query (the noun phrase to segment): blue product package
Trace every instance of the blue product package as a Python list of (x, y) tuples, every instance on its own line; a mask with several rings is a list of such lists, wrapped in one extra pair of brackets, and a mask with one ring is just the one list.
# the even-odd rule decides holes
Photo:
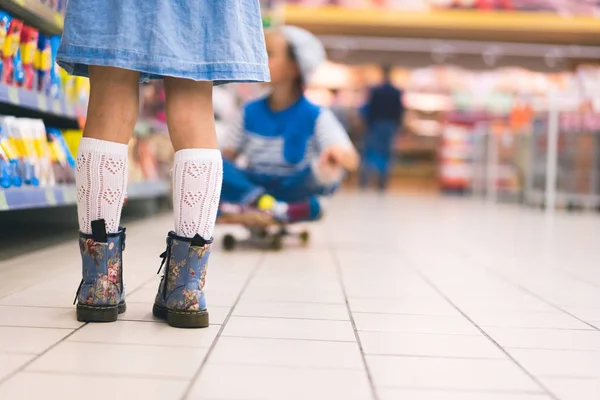
[(75, 168), (76, 165), (76, 161), (71, 152), (66, 142), (62, 133), (59, 129), (51, 127), (46, 127), (47, 134), (51, 141), (56, 141), (61, 147), (64, 151), (68, 165), (72, 168)]
[(49, 93), (51, 97), (55, 98), (59, 98), (61, 90), (61, 82), (58, 68), (60, 68), (56, 62), (56, 58), (61, 39), (60, 35), (56, 35), (51, 37), (50, 38), (51, 56), (50, 79), (50, 89)]
[(24, 69), (21, 56), (21, 52), (20, 47), (19, 47), (14, 58), (13, 80), (17, 85), (18, 86), (19, 85), (24, 81), (25, 75)]
[(42, 93), (49, 95), (50, 93), (50, 87), (51, 59), (52, 61), (50, 38), (42, 34), (38, 37), (36, 70), (37, 76), (37, 90)]
[(12, 18), (9, 14), (5, 12), (0, 10), (0, 77), (2, 73), (2, 53), (4, 46), (5, 40)]

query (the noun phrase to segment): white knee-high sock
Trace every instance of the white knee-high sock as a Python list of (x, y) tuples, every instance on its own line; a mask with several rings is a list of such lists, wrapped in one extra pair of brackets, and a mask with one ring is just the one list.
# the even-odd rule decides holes
[(223, 165), (221, 151), (214, 149), (185, 149), (176, 152), (173, 171), (173, 203), (175, 218), (175, 230), (178, 236), (191, 238), (198, 234), (206, 240), (211, 240), (219, 205), (223, 174)]
[(116, 233), (119, 228), (121, 213), (126, 193), (128, 170), (128, 145), (90, 138), (82, 138), (79, 147), (76, 169), (77, 205), (80, 231), (87, 234), (91, 233), (91, 222), (103, 218), (106, 222), (106, 228), (109, 233)]

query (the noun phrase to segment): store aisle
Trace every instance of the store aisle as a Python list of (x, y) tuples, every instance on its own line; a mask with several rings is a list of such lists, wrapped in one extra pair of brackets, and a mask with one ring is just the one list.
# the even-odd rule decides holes
[(207, 292), (213, 326), (205, 330), (176, 330), (152, 319), (151, 307), (158, 280), (156, 272), (171, 218), (163, 216), (129, 225), (125, 260), (128, 310), (116, 324), (82, 325), (76, 322), (72, 302), (79, 280), (77, 245), (69, 243), (36, 252), (33, 242), (31, 254), (0, 263), (0, 399), (99, 399), (300, 400), (369, 400), (551, 400), (595, 400), (600, 390), (600, 259), (597, 244), (600, 231), (599, 216), (592, 214), (559, 215), (552, 221), (536, 210), (507, 206), (494, 206), (471, 200), (346, 194), (337, 198), (326, 221), (312, 230), (314, 242), (305, 250), (292, 244), (278, 254), (243, 249), (229, 255), (217, 251), (211, 263)]

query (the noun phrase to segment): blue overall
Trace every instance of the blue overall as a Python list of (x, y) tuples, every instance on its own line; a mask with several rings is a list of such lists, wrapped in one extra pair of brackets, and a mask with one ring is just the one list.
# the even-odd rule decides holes
[[(247, 105), (244, 112), (243, 132), (255, 142), (246, 146), (246, 150), (250, 149), (250, 166), (246, 169), (239, 168), (232, 162), (224, 159), (221, 201), (246, 205), (251, 203), (264, 194), (269, 194), (278, 200), (290, 203), (308, 200), (312, 197), (332, 194), (338, 186), (326, 187), (317, 182), (312, 171), (312, 161), (318, 154), (314, 147), (314, 134), (320, 108), (302, 97), (298, 102), (287, 110), (277, 113), (270, 111), (266, 99), (258, 100)], [(282, 158), (282, 162), (252, 162), (253, 156), (270, 153)]]

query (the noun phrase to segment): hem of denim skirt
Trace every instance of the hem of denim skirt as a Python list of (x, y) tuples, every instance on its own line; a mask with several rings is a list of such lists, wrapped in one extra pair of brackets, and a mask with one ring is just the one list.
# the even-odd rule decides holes
[(136, 71), (140, 72), (140, 83), (146, 83), (153, 79), (161, 79), (166, 76), (201, 81), (211, 81), (218, 85), (234, 82), (238, 83), (249, 82), (266, 82), (270, 81), (269, 67), (265, 64), (226, 62), (200, 63), (185, 62), (167, 57), (151, 55), (123, 50), (97, 49), (71, 45), (62, 45), (57, 58), (57, 63), (71, 75), (89, 77), (88, 65), (93, 65), (113, 67)]

